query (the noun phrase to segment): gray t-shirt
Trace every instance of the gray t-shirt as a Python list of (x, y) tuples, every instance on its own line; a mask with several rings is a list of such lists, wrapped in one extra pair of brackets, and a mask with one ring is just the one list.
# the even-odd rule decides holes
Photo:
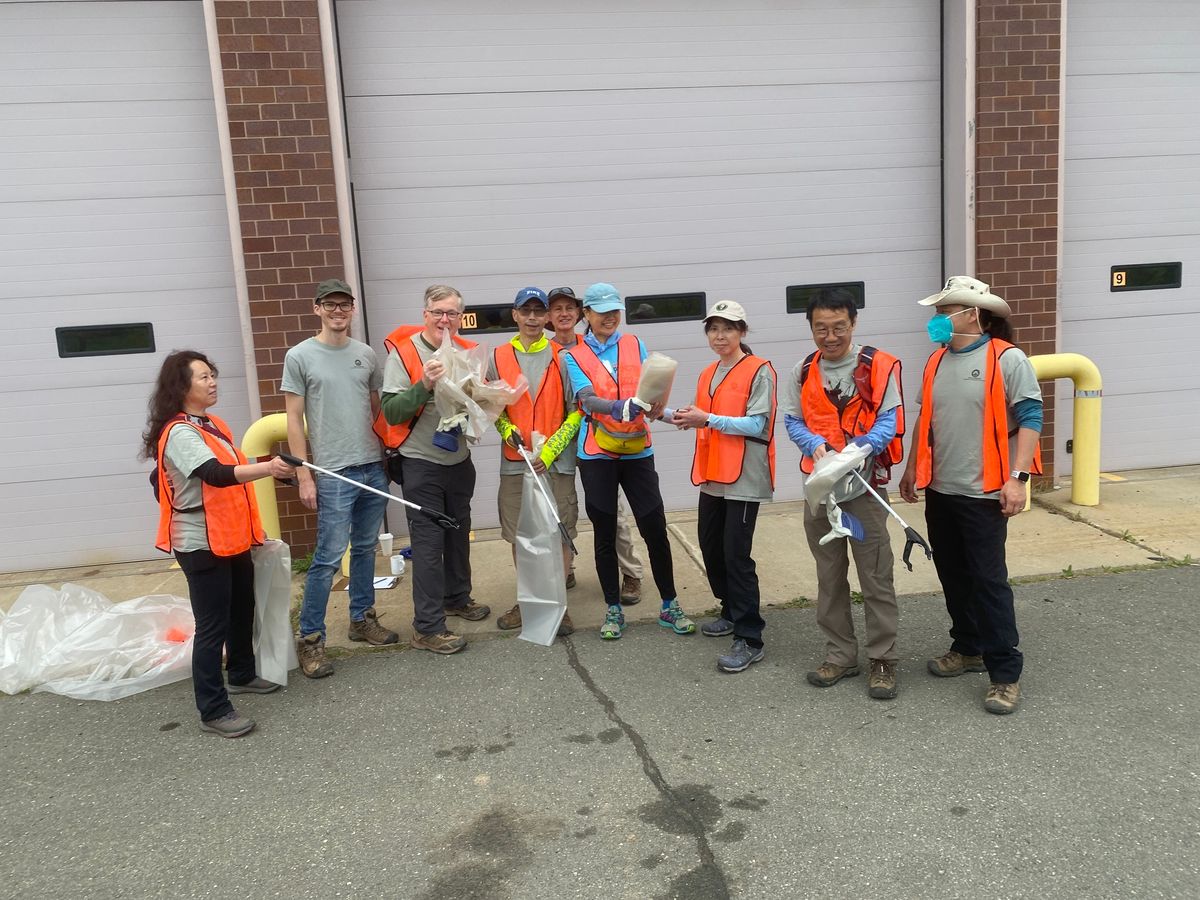
[[(469, 443), (465, 435), (459, 434), (457, 451), (447, 451), (433, 445), (433, 439), (440, 417), (431, 398), (421, 411), (411, 432), (398, 451), (406, 458), (420, 459), (446, 466), (458, 464), (470, 457)], [(390, 352), (385, 364), (383, 378), (383, 394), (400, 393), (413, 386), (406, 369), (397, 352)], [(413, 335), (412, 341), (422, 363), (427, 362), (437, 350), (428, 344), (421, 335)]]
[[(835, 361), (827, 360), (823, 354), (818, 361), (818, 371), (827, 396), (840, 412), (850, 400), (857, 395), (857, 388), (853, 375), (862, 349), (862, 345), (853, 345), (844, 357)], [(800, 381), (803, 371), (804, 360), (795, 365), (785, 386), (783, 406), (785, 413), (804, 420), (803, 412), (800, 403)], [(866, 493), (866, 488), (856, 479), (840, 482), (831, 495), (834, 503), (838, 504)], [(878, 412), (886, 412), (901, 405), (900, 389), (893, 371), (888, 380)]]
[(290, 349), (285, 356), (281, 390), (304, 398), (309, 447), (313, 464), (332, 470), (378, 462), (383, 458), (381, 445), (372, 428), (371, 393), (380, 389), (382, 378), (376, 354), (368, 345), (353, 339), (336, 348), (313, 337)]
[[(515, 355), (521, 371), (529, 382), (529, 395), (536, 399), (554, 354), (553, 342), (549, 340), (543, 349), (534, 353), (528, 353), (518, 349)], [(575, 449), (577, 441), (572, 440), (550, 467), (550, 471), (562, 474), (574, 474), (577, 460)], [(513, 461), (506, 458), (501, 450), (500, 475), (524, 474), (528, 465), (522, 460)], [(565, 365), (560, 362), (559, 369), (563, 384), (564, 416), (571, 411), (571, 393)], [(489, 364), (487, 377), (490, 382), (499, 379), (494, 349)], [(552, 435), (543, 435), (546, 439)]]
[[(177, 425), (170, 430), (164, 452), (164, 471), (172, 489), (174, 507), (178, 510), (190, 510), (196, 507), (202, 508), (184, 512), (177, 511), (172, 515), (170, 538), (172, 548), (177, 551), (190, 552), (209, 549), (203, 500), (203, 487), (201, 479), (189, 477), (197, 468), (215, 457), (202, 436), (192, 427)], [(198, 423), (204, 420), (189, 416), (191, 421)]]
[[(940, 493), (970, 497), (996, 499), (999, 492), (984, 493), (982, 486), (984, 382), (989, 345), (985, 342), (977, 348), (961, 353), (949, 351), (942, 357), (934, 379), (933, 390), (934, 405), (932, 425), (932, 476), (930, 487)], [(999, 356), (1008, 407), (1009, 452), (1011, 460), (1015, 452), (1017, 423), (1014, 417), (1013, 404), (1025, 399), (1041, 400), (1042, 396), (1032, 364), (1020, 349), (1014, 347)]]
[[(748, 502), (766, 502), (771, 500), (773, 495), (768, 457), (768, 446), (758, 441), (746, 439), (741, 476), (731, 485), (707, 483), (700, 485), (700, 490), (706, 494), (727, 499)], [(757, 437), (762, 441), (769, 441), (774, 425), (770, 415), (776, 391), (775, 378), (769, 366), (762, 365), (752, 381), (745, 416), (762, 415), (767, 416), (767, 422)], [(724, 365), (718, 365), (710, 386), (710, 396), (714, 393), (732, 367)]]

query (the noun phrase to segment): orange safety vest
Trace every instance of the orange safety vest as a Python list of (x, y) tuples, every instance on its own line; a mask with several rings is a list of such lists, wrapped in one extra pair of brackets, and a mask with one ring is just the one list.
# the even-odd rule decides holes
[[(627, 399), (635, 396), (641, 371), (640, 341), (633, 335), (623, 334), (618, 341), (618, 359), (616, 376), (609, 372), (593, 349), (582, 339), (572, 348), (566, 350), (577, 362), (599, 398), (608, 400)], [(645, 423), (644, 416), (633, 422), (621, 422), (607, 415), (588, 413), (584, 449), (590, 455), (602, 455), (617, 459), (621, 455), (604, 450), (596, 441), (595, 432), (598, 427), (617, 437), (624, 438), (645, 437), (645, 448), (651, 448), (651, 437)]]
[[(895, 356), (866, 345), (861, 349), (853, 375), (857, 390), (840, 414), (827, 394), (819, 374), (820, 351), (814, 351), (804, 362), (801, 375), (800, 402), (805, 425), (812, 433), (823, 436), (835, 451), (840, 451), (855, 437), (867, 434), (874, 424), (893, 370), (902, 402), (896, 409), (896, 435), (876, 458), (878, 463), (889, 469), (903, 458), (902, 438), (905, 428), (900, 362)], [(801, 471), (810, 474), (814, 465), (813, 457), (801, 455)]]
[[(222, 557), (235, 556), (263, 543), (264, 535), (255, 494), (249, 483), (217, 488), (202, 481), (203, 508), (209, 548), (214, 555)], [(228, 444), (188, 420), (182, 414), (165, 425), (159, 438), (157, 455), (160, 513), (156, 547), (164, 552), (171, 552), (171, 519), (176, 510), (173, 501), (174, 492), (166, 473), (164, 455), (169, 433), (176, 426), (190, 427), (197, 431), (220, 463), (228, 465), (243, 465), (248, 463), (246, 456), (234, 445), (229, 427), (215, 415), (208, 416), (211, 423), (224, 437)]]
[[(775, 394), (772, 390), (772, 402), (769, 423), (769, 440), (728, 434), (706, 428), (696, 429), (696, 443), (692, 469), (692, 483), (698, 486), (705, 483), (734, 484), (742, 475), (746, 441), (766, 443), (771, 485), (775, 485), (775, 450), (774, 427), (776, 408)], [(703, 371), (698, 382), (695, 405), (704, 412), (727, 416), (745, 416), (752, 384), (761, 368), (766, 365), (774, 378), (775, 372), (770, 362), (762, 358), (748, 354), (735, 364), (712, 393), (711, 385), (719, 364), (715, 361)]]
[[(531, 399), (531, 393), (528, 389), (513, 403), (505, 407), (508, 418), (517, 428), (527, 448), (532, 446), (532, 433), (536, 431), (548, 438), (558, 430), (565, 418), (564, 410), (565, 398), (561, 369), (558, 356), (562, 348), (551, 339), (547, 339), (552, 351), (552, 358), (546, 369), (535, 399)], [(494, 352), (495, 365), (498, 377), (512, 386), (522, 373), (515, 348), (510, 342), (496, 348)], [(503, 455), (506, 459), (519, 462), (523, 457), (506, 442), (502, 442)]]
[[(413, 325), (403, 325), (392, 331), (384, 341), (385, 350), (389, 355), (393, 351), (397, 353), (406, 370), (410, 383), (414, 385), (423, 377), (423, 364), (414, 343), (415, 337), (424, 330), (423, 326)], [(381, 408), (373, 424), (373, 429), (386, 448), (394, 450), (402, 445), (407, 439), (424, 409), (423, 404), (409, 420), (396, 424), (388, 423)], [(476, 343), (454, 335), (453, 340), (461, 349), (470, 349), (476, 347)]]
[[(1000, 490), (1009, 477), (1009, 438), (1006, 389), (999, 363), (1000, 356), (1015, 345), (993, 337), (988, 343), (984, 379), (982, 430), (983, 464), (983, 492), (990, 493)], [(942, 346), (931, 355), (926, 364), (923, 378), (916, 450), (916, 488), (925, 488), (932, 481), (932, 451), (933, 385), (936, 371), (948, 349)], [(1035, 474), (1042, 474), (1040, 446), (1036, 446), (1031, 471)]]

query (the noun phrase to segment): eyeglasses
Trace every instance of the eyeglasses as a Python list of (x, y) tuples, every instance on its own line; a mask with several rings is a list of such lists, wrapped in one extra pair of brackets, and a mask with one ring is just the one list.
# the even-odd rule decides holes
[(322, 300), (318, 302), (321, 308), (326, 312), (341, 311), (351, 311), (355, 305), (353, 300), (342, 301)]
[(824, 338), (832, 335), (836, 337), (843, 337), (850, 333), (851, 326), (844, 324), (839, 324), (831, 329), (821, 326), (812, 328), (812, 334), (817, 338)]
[(425, 312), (436, 320), (444, 317), (452, 321), (462, 319), (463, 313), (455, 310), (448, 310), (426, 309)]
[(536, 307), (531, 304), (526, 304), (522, 306), (514, 308), (514, 313), (532, 316), (543, 316), (548, 315), (548, 309), (540, 304)]

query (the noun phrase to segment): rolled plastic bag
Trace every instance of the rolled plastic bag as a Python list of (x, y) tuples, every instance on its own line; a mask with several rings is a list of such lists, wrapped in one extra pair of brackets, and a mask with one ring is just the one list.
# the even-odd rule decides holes
[(99, 593), (78, 585), (65, 584), (60, 591), (41, 584), (26, 588), (0, 625), (0, 690), (10, 693), (26, 690), (55, 693), (78, 699), (114, 700), (189, 677), (195, 624), (188, 600), (168, 595), (150, 595), (114, 605)]
[(664, 403), (668, 401), (678, 365), (677, 361), (657, 352), (651, 352), (642, 363), (641, 373), (635, 397), (647, 408), (657, 403)]
[(527, 471), (523, 477), (522, 500), (515, 543), (518, 601), (522, 618), (521, 639), (545, 646), (552, 645), (566, 610), (566, 594), (562, 544), (555, 515), (533, 479), (541, 477)]
[(826, 500), (844, 480), (848, 482), (853, 478), (851, 471), (861, 466), (864, 460), (871, 455), (870, 447), (859, 444), (848, 444), (843, 450), (833, 453), (828, 453), (815, 463), (812, 471), (805, 481), (804, 490), (806, 502), (814, 509)]
[(255, 604), (254, 645), (258, 675), (266, 680), (283, 685), (287, 684), (288, 672), (298, 666), (298, 662), (290, 619), (292, 581), (290, 547), (280, 540), (266, 540), (263, 545), (253, 548)]
[(505, 408), (529, 389), (527, 379), (522, 375), (513, 386), (501, 380), (488, 382), (485, 376), (489, 351), (482, 345), (467, 350), (456, 345), (447, 331), (441, 346), (433, 355), (445, 365), (445, 373), (434, 385), (434, 404), (440, 418), (437, 430), (446, 432), (458, 427), (472, 443), (478, 442), (493, 426), (496, 419)]

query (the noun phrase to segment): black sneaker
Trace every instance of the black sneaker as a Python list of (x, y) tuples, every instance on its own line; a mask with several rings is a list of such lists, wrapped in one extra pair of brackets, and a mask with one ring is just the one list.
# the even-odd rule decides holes
[(760, 647), (752, 647), (742, 638), (735, 639), (729, 652), (718, 657), (717, 665), (720, 670), (729, 673), (735, 673), (743, 671), (752, 664), (762, 660), (764, 656), (764, 649)]
[(202, 731), (214, 733), (226, 738), (235, 738), (245, 735), (255, 727), (255, 722), (247, 717), (242, 716), (233, 710), (223, 716), (213, 719), (201, 721), (200, 726)]
[(714, 637), (722, 637), (732, 634), (734, 629), (733, 623), (721, 617), (711, 622), (703, 624), (700, 629), (701, 633), (707, 636)]

